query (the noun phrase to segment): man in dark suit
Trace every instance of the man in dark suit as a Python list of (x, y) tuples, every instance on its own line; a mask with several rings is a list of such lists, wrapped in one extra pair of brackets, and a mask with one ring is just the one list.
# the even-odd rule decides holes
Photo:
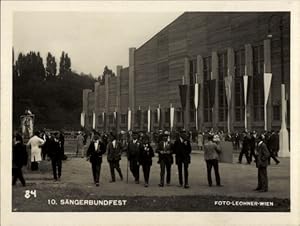
[(279, 148), (279, 138), (278, 134), (274, 133), (276, 132), (272, 130), (267, 142), (267, 146), (270, 153), (270, 157), (268, 159), (268, 164), (272, 163), (271, 162), (271, 158), (275, 161), (276, 165), (280, 163), (280, 161), (276, 158)]
[(175, 155), (176, 163), (178, 167), (179, 183), (179, 184), (182, 188), (183, 184), (182, 171), (182, 165), (184, 169), (184, 188), (189, 188), (188, 179), (188, 167), (190, 163), (191, 158), (190, 156), (191, 150), (191, 146), (190, 142), (188, 138), (184, 132), (182, 132), (176, 140), (174, 144), (174, 151)]
[(57, 133), (55, 133), (51, 140), (49, 144), (49, 156), (51, 159), (53, 174), (54, 179), (55, 181), (60, 180), (62, 168), (63, 150), (62, 150), (60, 141), (59, 140), (59, 134)]
[(144, 136), (143, 138), (142, 145), (140, 145), (140, 147), (139, 162), (142, 166), (144, 177), (145, 182), (144, 186), (147, 187), (148, 187), (149, 181), (150, 170), (152, 163), (152, 157), (154, 157), (154, 153), (152, 148), (150, 144), (150, 140), (148, 136)]
[(257, 140), (257, 135), (256, 131), (254, 131), (251, 133), (250, 144), (250, 149), (249, 162), (251, 163), (253, 158), (254, 158), (254, 162), (256, 162), (256, 158), (255, 151)]
[(243, 134), (244, 136), (242, 144), (242, 146), (239, 156), (238, 163), (242, 164), (242, 158), (244, 154), (246, 158), (248, 164), (250, 164), (250, 159), (249, 155), (251, 150), (251, 138), (249, 133), (245, 132)]
[(93, 139), (93, 141), (91, 142), (87, 151), (87, 157), (89, 161), (90, 161), (92, 166), (92, 170), (94, 182), (96, 186), (99, 186), (99, 181), (101, 168), (102, 160), (102, 155), (105, 153), (106, 149), (106, 148), (100, 137), (99, 133), (95, 133)]
[(25, 186), (26, 185), (25, 180), (23, 176), (22, 169), (23, 166), (27, 164), (27, 160), (28, 156), (27, 154), (26, 147), (23, 143), (23, 140), (21, 135), (20, 134), (16, 134), (15, 141), (15, 143), (13, 147), (12, 161), (12, 170), (13, 176), (12, 185), (15, 185), (18, 178), (20, 180), (23, 186)]
[(135, 132), (134, 134), (133, 132), (132, 139), (128, 144), (127, 149), (127, 155), (129, 163), (129, 167), (132, 174), (135, 180), (135, 183), (138, 184), (139, 182), (139, 155), (140, 143), (138, 140), (138, 136)]
[(256, 165), (258, 169), (258, 184), (256, 189), (254, 189), (254, 190), (262, 192), (267, 192), (268, 190), (268, 179), (267, 174), (268, 158), (270, 157), (270, 153), (268, 149), (266, 144), (264, 142), (264, 137), (262, 136), (261, 135), (258, 139), (256, 163)]
[(173, 149), (172, 151), (173, 148), (171, 144), (168, 140), (168, 134), (164, 134), (162, 139), (163, 139), (158, 145), (156, 152), (159, 154), (159, 159), (158, 164), (159, 162), (161, 170), (160, 173), (160, 182), (159, 186), (162, 187), (164, 186), (165, 176), (165, 170), (166, 172), (166, 181), (167, 185), (170, 185), (171, 175), (171, 167), (173, 163), (173, 155), (172, 157)]
[(115, 182), (115, 168), (119, 174), (121, 180), (123, 180), (123, 176), (120, 168), (120, 164), (119, 163), (121, 159), (121, 155), (122, 149), (121, 145), (116, 139), (116, 135), (112, 134), (110, 136), (110, 141), (107, 146), (107, 159), (109, 163), (110, 167), (111, 175), (112, 180), (109, 182)]
[(213, 142), (213, 135), (209, 135), (208, 137), (208, 141), (204, 146), (204, 157), (206, 162), (207, 168), (207, 173), (208, 183), (210, 187), (212, 186), (211, 169), (214, 168), (216, 182), (217, 186), (222, 186), (221, 183), (219, 172), (219, 168), (218, 164), (219, 154), (221, 153), (221, 149), (219, 145), (219, 144)]

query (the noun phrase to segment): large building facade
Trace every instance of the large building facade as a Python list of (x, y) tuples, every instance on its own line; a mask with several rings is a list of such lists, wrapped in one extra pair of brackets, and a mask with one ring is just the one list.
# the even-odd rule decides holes
[[(170, 106), (174, 107), (174, 129), (196, 130), (196, 115), (197, 116), (198, 130), (203, 131), (210, 129), (228, 131), (241, 131), (245, 129), (263, 131), (265, 128), (279, 130), (281, 123), (281, 84), (285, 84), (286, 94), (289, 104), (290, 82), (290, 14), (269, 12), (257, 13), (235, 13), (188, 12), (183, 14), (140, 47), (129, 49), (129, 67), (116, 66), (116, 76), (106, 75), (103, 83), (96, 82), (93, 90), (83, 90), (83, 108), (84, 126), (89, 129), (94, 126), (99, 131), (128, 130), (128, 109), (131, 109), (131, 122), (130, 129), (135, 130), (147, 130), (148, 124), (148, 109), (151, 109), (151, 132), (160, 129), (170, 129)], [(265, 114), (264, 110), (264, 77), (266, 73), (272, 73), (272, 79)], [(194, 102), (194, 86), (196, 82), (200, 84), (199, 105), (196, 112)], [(185, 110), (182, 109), (182, 102), (179, 90), (181, 84), (187, 85)], [(226, 91), (226, 81), (231, 76), (230, 93)], [(245, 97), (245, 75), (247, 75), (247, 93)], [(210, 84), (214, 80), (214, 90)], [(161, 114), (156, 113), (158, 107)], [(287, 120), (289, 128), (289, 115)], [(265, 115), (267, 119), (265, 125)]]

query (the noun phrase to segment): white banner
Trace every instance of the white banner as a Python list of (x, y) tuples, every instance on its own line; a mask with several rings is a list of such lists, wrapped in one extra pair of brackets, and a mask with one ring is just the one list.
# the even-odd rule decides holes
[(148, 120), (146, 121), (148, 122), (147, 129), (148, 127), (148, 132), (152, 131), (151, 130), (151, 113), (150, 106), (147, 113)]
[(265, 130), (269, 129), (267, 127), (267, 103), (269, 95), (271, 84), (272, 77), (272, 73), (264, 73), (264, 120), (265, 124), (264, 128)]
[(245, 107), (247, 105), (247, 101), (248, 87), (248, 75), (244, 75), (243, 77), (244, 91), (244, 101)]
[(225, 77), (225, 89), (227, 100), (228, 107), (230, 106), (231, 98), (231, 90), (232, 80), (232, 76), (229, 76)]
[(115, 111), (113, 112), (114, 116), (114, 120), (116, 121), (117, 117), (117, 112)]
[(232, 80), (232, 76), (229, 76), (225, 77), (225, 89), (227, 100), (228, 107), (227, 118), (227, 130), (229, 134), (230, 132), (230, 117), (231, 101), (231, 97), (232, 93), (231, 95)]
[(195, 83), (194, 98), (195, 109), (198, 109), (199, 99), (199, 83)]
[(272, 77), (272, 73), (264, 73), (264, 102), (266, 106), (267, 103), (270, 90)]
[(128, 131), (132, 130), (131, 129), (131, 111), (132, 110), (128, 109)]
[[(244, 105), (245, 103), (244, 117), (245, 131), (247, 131), (247, 102), (248, 86), (248, 75), (244, 75), (243, 77), (244, 91)], [(245, 68), (245, 74), (246, 72), (246, 66)]]
[(158, 120), (158, 125), (160, 125), (160, 107), (158, 107), (157, 110), (157, 120), (158, 118), (157, 122)]
[(104, 125), (105, 121), (105, 112), (102, 112), (102, 122)]
[(94, 130), (96, 127), (96, 116), (95, 112), (93, 112), (93, 116), (92, 127)]
[(81, 115), (81, 120), (80, 121), (81, 127), (84, 127), (85, 125), (85, 113), (82, 112)]
[(170, 128), (172, 132), (174, 125), (174, 111), (175, 111), (174, 107), (170, 107)]

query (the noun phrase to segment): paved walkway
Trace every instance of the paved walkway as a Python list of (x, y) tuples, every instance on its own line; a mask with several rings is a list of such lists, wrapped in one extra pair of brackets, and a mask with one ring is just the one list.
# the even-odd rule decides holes
[(202, 153), (192, 153), (192, 162), (189, 169), (190, 189), (185, 189), (177, 187), (178, 181), (177, 166), (173, 164), (172, 169), (171, 186), (161, 188), (157, 186), (159, 182), (159, 174), (160, 169), (157, 163), (157, 157), (153, 158), (153, 164), (150, 174), (150, 185), (147, 189), (143, 185), (143, 174), (141, 168), (140, 172), (141, 184), (134, 184), (133, 178), (129, 170), (129, 181), (127, 185), (126, 180), (126, 164), (127, 166), (126, 156), (123, 156), (120, 164), (124, 177), (124, 181), (120, 181), (117, 176), (117, 183), (109, 183), (110, 177), (109, 166), (105, 156), (103, 160), (100, 179), (100, 187), (96, 187), (92, 182), (92, 176), (90, 163), (83, 158), (71, 158), (63, 162), (63, 170), (61, 182), (53, 182), (50, 161), (41, 162), (41, 172), (33, 172), (25, 170), (24, 174), (27, 181), (28, 187), (33, 188), (38, 184), (39, 187), (57, 187), (64, 188), (72, 187), (82, 189), (82, 192), (102, 194), (106, 196), (114, 195), (135, 196), (167, 196), (190, 195), (221, 195), (237, 197), (243, 197), (290, 198), (290, 158), (279, 158), (281, 162), (278, 166), (273, 163), (268, 169), (269, 181), (269, 192), (265, 193), (260, 193), (253, 191), (257, 184), (257, 170), (253, 162), (251, 165), (237, 163), (237, 155), (234, 154), (234, 164), (221, 163), (220, 168), (221, 182), (225, 187), (208, 187), (206, 175), (206, 167)]

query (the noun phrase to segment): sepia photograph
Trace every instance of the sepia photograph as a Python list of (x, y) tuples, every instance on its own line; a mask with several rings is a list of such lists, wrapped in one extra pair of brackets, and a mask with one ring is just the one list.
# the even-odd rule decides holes
[(292, 115), (296, 107), (291, 84), (295, 76), (292, 72), (292, 30), (293, 14), (291, 10), (235, 10), (203, 10), (186, 7), (163, 11), (115, 10), (48, 10), (43, 6), (41, 10), (16, 10), (11, 13), (11, 28), (10, 59), (6, 59), (10, 64), (10, 74), (1, 74), (11, 81), (10, 121), (6, 122), (1, 115), (1, 122), (11, 126), (11, 132), (6, 132), (10, 142), (5, 156), (1, 152), (1, 167), (10, 172), (8, 185), (11, 214), (72, 212), (83, 213), (126, 213), (130, 212), (149, 213), (157, 212), (163, 213), (277, 213), (290, 214), (292, 210), (293, 143), (291, 139), (294, 135)]

